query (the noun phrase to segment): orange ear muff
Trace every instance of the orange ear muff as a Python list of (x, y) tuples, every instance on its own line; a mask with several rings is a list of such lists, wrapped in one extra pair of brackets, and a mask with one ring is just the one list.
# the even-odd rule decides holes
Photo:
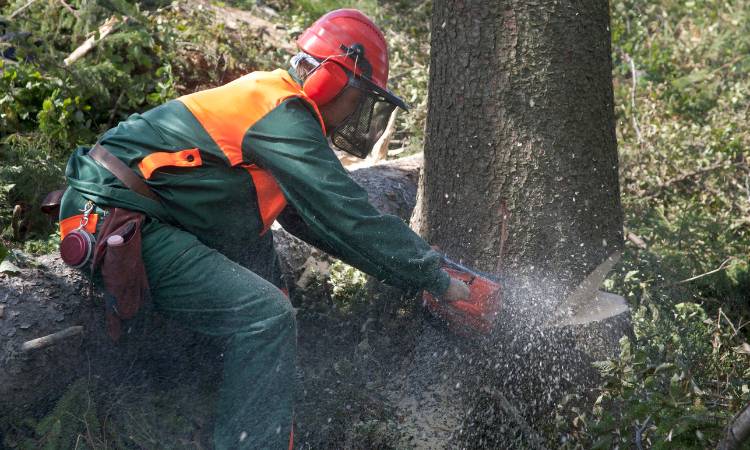
[(339, 65), (331, 60), (323, 63), (311, 74), (308, 77), (304, 83), (303, 87), (304, 93), (319, 106), (321, 106), (331, 101), (345, 88), (348, 83), (348, 76), (345, 70)]

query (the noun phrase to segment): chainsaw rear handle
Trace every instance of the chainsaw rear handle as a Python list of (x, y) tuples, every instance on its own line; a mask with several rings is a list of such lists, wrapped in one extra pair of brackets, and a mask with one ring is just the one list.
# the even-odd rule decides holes
[(456, 277), (467, 283), (477, 277), (488, 279), (496, 283), (503, 283), (503, 277), (498, 275), (492, 275), (478, 271), (463, 265), (443, 256), (442, 263), (442, 267), (445, 269), (453, 269), (454, 273), (461, 273), (466, 274), (466, 276)]

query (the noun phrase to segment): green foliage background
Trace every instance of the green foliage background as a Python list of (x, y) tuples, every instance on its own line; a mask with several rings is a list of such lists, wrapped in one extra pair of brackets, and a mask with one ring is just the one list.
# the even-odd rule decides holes
[[(11, 20), (6, 18), (0, 24), (0, 34), (26, 32), (32, 35), (0, 43), (0, 50), (15, 47), (17, 61), (0, 60), (0, 237), (21, 241), (45, 240), (53, 230), (50, 223), (37, 212), (37, 206), (46, 193), (64, 184), (63, 174), (66, 158), (77, 145), (91, 145), (98, 135), (135, 112), (141, 112), (185, 92), (220, 84), (252, 70), (268, 68), (280, 62), (280, 53), (267, 48), (261, 39), (242, 39), (253, 35), (244, 25), (229, 31), (212, 10), (178, 3), (154, 2), (144, 5), (117, 0), (107, 1), (79, 0), (68, 2), (74, 13), (57, 1), (40, 1), (34, 3)], [(80, 61), (67, 66), (62, 61), (89, 36), (96, 36), (99, 27), (110, 16), (121, 20), (117, 30), (102, 41)], [(11, 226), (13, 207), (18, 204), (23, 210), (22, 231), (14, 233)], [(28, 2), (19, 0), (7, 3), (0, 13), (9, 16)]]
[[(612, 0), (612, 49), (623, 205), (629, 234), (624, 259), (605, 287), (626, 297), (633, 307), (635, 340), (622, 340), (620, 360), (597, 363), (605, 381), (595, 404), (583, 409), (576, 400), (560, 405), (553, 440), (565, 448), (605, 448), (633, 446), (636, 428), (646, 448), (705, 448), (714, 445), (730, 417), (750, 401), (750, 275), (747, 268), (750, 243), (750, 170), (747, 159), (750, 140), (750, 76), (750, 3), (746, 0)], [(219, 84), (245, 72), (284, 65), (287, 55), (270, 47), (248, 28), (229, 29), (207, 8), (188, 7), (189, 2), (152, 1), (136, 4), (119, 0), (68, 0), (74, 14), (57, 0), (39, 0), (13, 20), (0, 23), (0, 32), (31, 32), (30, 36), (11, 42), (0, 42), (0, 52), (12, 45), (17, 49), (18, 62), (0, 62), (0, 238), (5, 246), (26, 246), (27, 250), (47, 251), (54, 242), (52, 225), (34, 212), (43, 194), (62, 184), (65, 159), (76, 145), (91, 144), (97, 135), (132, 113), (142, 111), (187, 91)], [(314, 1), (273, 0), (264, 3), (281, 13), (270, 19), (285, 26), (290, 40), (320, 14), (335, 7), (355, 6), (373, 16), (386, 30), (391, 47), (393, 87), (414, 107), (410, 114), (400, 116), (396, 142), (405, 155), (421, 149), (426, 108), (429, 49), (430, 1), (406, 0)], [(66, 68), (62, 60), (111, 16), (130, 19), (80, 62)], [(356, 310), (362, 306), (348, 301), (361, 297), (363, 278), (338, 265), (333, 282), (340, 308)], [(55, 430), (64, 423), (46, 419), (33, 426), (39, 442), (68, 438)], [(26, 4), (27, 0), (0, 1), (0, 14), (7, 16)], [(78, 384), (60, 402), (66, 404), (86, 398)], [(94, 423), (90, 410), (71, 408), (83, 422)], [(238, 0), (225, 3), (248, 10), (256, 7), (256, 1)], [(62, 417), (57, 409), (50, 417)], [(100, 438), (89, 436), (89, 444)]]

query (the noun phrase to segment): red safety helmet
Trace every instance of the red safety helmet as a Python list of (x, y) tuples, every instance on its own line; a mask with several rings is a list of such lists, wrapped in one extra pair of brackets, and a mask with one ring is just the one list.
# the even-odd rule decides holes
[[(369, 18), (359, 11), (354, 9), (340, 9), (325, 14), (304, 32), (297, 40), (298, 47), (306, 53), (322, 60), (327, 59), (337, 62), (358, 76), (363, 74), (381, 88), (386, 90), (389, 68), (387, 45), (383, 33)], [(347, 54), (347, 48), (352, 48), (357, 44), (361, 46), (371, 69), (371, 73), (366, 73), (367, 67), (360, 65), (355, 65), (356, 59), (350, 58)]]
[(340, 9), (325, 14), (304, 32), (296, 41), (300, 50), (316, 59), (320, 64), (306, 79), (303, 86), (305, 93), (320, 106), (329, 102), (348, 86), (353, 86), (363, 91), (362, 101), (356, 111), (342, 124), (334, 130), (330, 130), (332, 143), (340, 149), (364, 159), (383, 132), (392, 111), (397, 107), (408, 110), (404, 101), (387, 89), (389, 66), (387, 45), (383, 33), (367, 16), (355, 9)]

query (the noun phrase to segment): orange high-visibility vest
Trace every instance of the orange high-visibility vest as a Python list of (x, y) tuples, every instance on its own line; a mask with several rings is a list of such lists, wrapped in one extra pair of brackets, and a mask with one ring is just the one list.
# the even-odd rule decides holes
[(243, 157), (242, 146), (243, 139), (250, 128), (285, 100), (294, 97), (301, 98), (313, 108), (325, 134), (324, 123), (316, 104), (308, 97), (287, 71), (280, 69), (270, 72), (255, 72), (244, 76), (223, 86), (186, 95), (177, 99), (187, 107), (222, 151), (230, 165), (243, 167), (249, 172), (255, 186), (260, 213), (264, 226), (263, 234), (267, 231), (286, 205), (286, 200), (276, 181), (269, 172), (253, 164), (246, 164)]

